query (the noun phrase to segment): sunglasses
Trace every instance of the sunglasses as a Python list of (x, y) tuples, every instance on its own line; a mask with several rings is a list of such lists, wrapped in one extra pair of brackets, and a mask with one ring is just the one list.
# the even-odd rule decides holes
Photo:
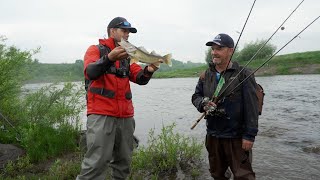
[(122, 27), (120, 26), (131, 27), (131, 24), (129, 22), (125, 21), (121, 22), (115, 25), (114, 27), (117, 28)]

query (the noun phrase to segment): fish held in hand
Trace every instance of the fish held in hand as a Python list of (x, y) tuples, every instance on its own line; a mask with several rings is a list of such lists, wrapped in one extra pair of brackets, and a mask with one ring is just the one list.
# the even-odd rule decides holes
[(156, 63), (160, 61), (166, 64), (170, 67), (172, 66), (172, 62), (171, 59), (172, 55), (170, 54), (163, 56), (156, 54), (153, 50), (150, 54), (145, 48), (141, 47), (137, 47), (127, 41), (123, 39), (122, 38), (120, 43), (119, 41), (119, 45), (125, 49), (128, 54), (131, 58), (130, 64), (134, 63), (141, 62), (145, 63), (150, 64)]

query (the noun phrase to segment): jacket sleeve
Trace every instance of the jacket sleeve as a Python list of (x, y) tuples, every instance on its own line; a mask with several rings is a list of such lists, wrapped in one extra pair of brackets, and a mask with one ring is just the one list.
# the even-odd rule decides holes
[(149, 72), (147, 69), (148, 66), (146, 66), (143, 70), (138, 64), (134, 63), (130, 65), (130, 81), (131, 81), (137, 84), (142, 85), (146, 85), (152, 77), (153, 73)]
[(99, 48), (95, 45), (91, 45), (86, 52), (84, 59), (84, 73), (86, 78), (90, 80), (95, 80), (105, 73), (105, 71), (115, 62), (113, 62), (109, 60), (107, 55), (100, 57), (100, 53)]
[[(254, 141), (258, 131), (258, 119), (259, 115), (258, 104), (258, 98), (256, 94), (256, 84), (254, 76), (253, 75), (245, 81), (242, 88), (243, 88), (243, 102), (244, 110), (243, 108), (244, 118), (244, 126), (245, 130), (242, 138), (253, 142)], [(245, 76), (247, 76), (251, 73), (249, 71), (245, 71)]]
[(200, 113), (204, 112), (202, 102), (204, 97), (203, 88), (203, 83), (204, 83), (202, 79), (200, 78), (199, 78), (194, 94), (192, 96), (191, 100), (193, 104), (197, 109)]

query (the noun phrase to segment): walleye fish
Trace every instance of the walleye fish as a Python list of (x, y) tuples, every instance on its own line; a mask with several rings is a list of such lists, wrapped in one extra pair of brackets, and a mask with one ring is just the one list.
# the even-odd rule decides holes
[(140, 62), (151, 64), (158, 62), (160, 60), (161, 60), (166, 64), (171, 67), (172, 66), (172, 62), (171, 59), (172, 55), (170, 54), (163, 56), (156, 54), (153, 50), (150, 54), (145, 48), (141, 47), (137, 47), (127, 41), (122, 38), (120, 43), (119, 41), (119, 45), (122, 47), (123, 47), (131, 58), (130, 64)]

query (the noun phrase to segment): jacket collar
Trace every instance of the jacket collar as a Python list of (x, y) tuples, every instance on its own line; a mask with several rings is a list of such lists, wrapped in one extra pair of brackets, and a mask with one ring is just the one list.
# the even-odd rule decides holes
[(106, 39), (99, 39), (99, 44), (104, 45), (110, 48), (111, 50), (115, 48), (115, 46), (116, 46), (113, 38), (110, 38)]

